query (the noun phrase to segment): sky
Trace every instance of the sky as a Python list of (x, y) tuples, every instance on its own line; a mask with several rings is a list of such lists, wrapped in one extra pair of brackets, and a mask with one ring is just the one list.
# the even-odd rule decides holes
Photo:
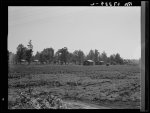
[(141, 7), (111, 7), (77, 6), (49, 6), (45, 7), (35, 6), (9, 6), (8, 9), (8, 50), (16, 54), (16, 49), (19, 44), (24, 44), (22, 45), (27, 46), (29, 40), (32, 40), (34, 55), (37, 51), (41, 52), (44, 48), (50, 48), (50, 47), (54, 48), (55, 52), (59, 49), (64, 48), (62, 47), (67, 47), (69, 52), (81, 49), (86, 55), (91, 50), (97, 49), (101, 54), (104, 50), (107, 54), (107, 56), (114, 54), (119, 53), (122, 58), (127, 59), (139, 59), (141, 55)]

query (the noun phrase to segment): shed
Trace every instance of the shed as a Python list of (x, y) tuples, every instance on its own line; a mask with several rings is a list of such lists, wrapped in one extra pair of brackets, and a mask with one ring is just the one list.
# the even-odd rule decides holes
[(40, 64), (39, 60), (33, 60), (33, 64)]
[(99, 65), (103, 65), (104, 63), (104, 61), (99, 61)]
[(94, 64), (99, 65), (103, 65), (104, 63), (104, 61), (98, 61)]
[(20, 63), (23, 64), (27, 64), (27, 61), (23, 59), (22, 58)]
[(39, 62), (39, 60), (33, 60), (33, 62)]
[(26, 60), (22, 59), (21, 58), (21, 62), (26, 62)]
[(94, 61), (92, 60), (87, 60), (83, 62), (83, 65), (94, 65)]

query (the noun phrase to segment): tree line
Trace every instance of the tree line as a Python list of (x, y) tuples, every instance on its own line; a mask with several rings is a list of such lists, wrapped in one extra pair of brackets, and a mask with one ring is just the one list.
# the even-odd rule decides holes
[(106, 63), (114, 64), (126, 64), (128, 61), (122, 58), (119, 53), (110, 55), (111, 56), (107, 56), (106, 52), (104, 50), (101, 54), (97, 49), (93, 50), (90, 50), (88, 54), (86, 56), (82, 50), (76, 50), (73, 52), (72, 53), (68, 51), (68, 48), (66, 47), (59, 49), (55, 52), (53, 48), (52, 47), (43, 49), (41, 52), (38, 52), (38, 50), (34, 56), (33, 53), (33, 48), (32, 41), (30, 40), (26, 48), (23, 44), (19, 44), (17, 48), (17, 50), (15, 54), (13, 53), (8, 51), (8, 54), (9, 62), (15, 64), (19, 64), (23, 61), (21, 60), (26, 60), (29, 65), (32, 61), (37, 60), (41, 63), (52, 64), (68, 64), (72, 63), (75, 64), (82, 65), (85, 60), (89, 60), (89, 59), (94, 61), (97, 65), (99, 61), (103, 61), (106, 65)]

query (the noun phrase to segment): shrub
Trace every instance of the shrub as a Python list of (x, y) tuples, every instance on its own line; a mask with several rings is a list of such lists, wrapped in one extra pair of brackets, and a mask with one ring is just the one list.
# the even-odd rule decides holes
[(30, 106), (30, 109), (67, 109), (65, 104), (60, 97), (59, 99), (58, 97), (51, 94), (46, 93), (45, 95), (40, 95), (39, 93), (39, 96), (35, 95), (32, 95), (32, 93), (30, 93), (26, 91), (27, 92), (18, 92), (19, 96), (19, 98), (15, 101), (17, 101), (15, 105), (11, 106), (9, 104), (8, 108), (11, 109), (28, 109), (27, 105), (28, 106)]

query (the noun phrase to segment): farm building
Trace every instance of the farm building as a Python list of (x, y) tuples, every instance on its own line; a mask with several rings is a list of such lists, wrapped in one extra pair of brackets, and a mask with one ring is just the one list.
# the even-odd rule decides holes
[(33, 60), (33, 64), (40, 64), (39, 60)]
[(39, 60), (33, 60), (33, 62), (39, 62)]
[(104, 63), (104, 61), (99, 61), (99, 65), (103, 65)]
[(94, 61), (92, 60), (87, 60), (83, 62), (83, 65), (94, 65)]
[(94, 64), (99, 65), (104, 65), (104, 61), (98, 61)]
[(27, 64), (27, 61), (23, 59), (21, 60), (21, 64)]

